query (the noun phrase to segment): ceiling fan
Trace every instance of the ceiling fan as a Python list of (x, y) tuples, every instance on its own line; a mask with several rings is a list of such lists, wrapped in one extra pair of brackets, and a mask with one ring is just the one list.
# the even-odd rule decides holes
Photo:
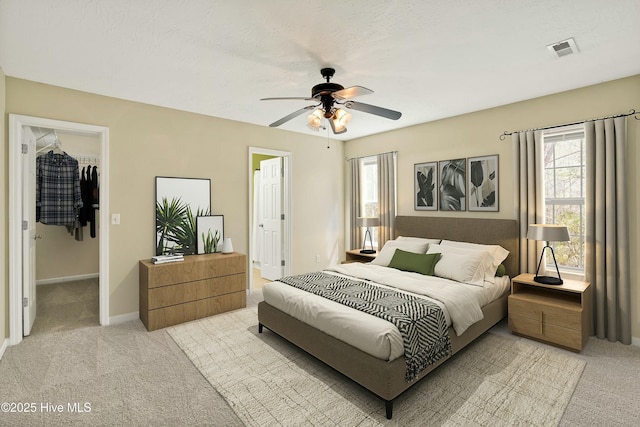
[(346, 88), (339, 84), (329, 82), (336, 72), (334, 68), (322, 68), (320, 72), (327, 82), (314, 85), (311, 91), (311, 97), (288, 97), (262, 98), (261, 101), (268, 100), (298, 100), (313, 101), (317, 104), (304, 107), (270, 124), (269, 127), (277, 127), (308, 111), (313, 110), (308, 117), (308, 126), (317, 131), (322, 126), (323, 118), (328, 120), (334, 134), (340, 134), (347, 131), (346, 127), (352, 116), (339, 106), (368, 113), (394, 120), (401, 118), (401, 112), (350, 100), (352, 98), (373, 93), (373, 91), (361, 86), (353, 86)]

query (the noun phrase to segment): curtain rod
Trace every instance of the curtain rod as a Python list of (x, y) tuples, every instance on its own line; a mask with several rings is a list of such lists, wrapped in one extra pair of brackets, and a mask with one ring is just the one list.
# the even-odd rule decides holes
[(391, 151), (389, 152), (379, 153), (368, 155), (361, 156), (357, 157), (349, 158), (345, 157), (345, 161), (349, 161), (354, 159), (358, 159), (376, 156), (379, 155), (393, 153), (391, 154), (396, 154), (399, 152), (395, 151)]
[(581, 124), (587, 122), (606, 119), (611, 118), (624, 117), (628, 116), (633, 115), (636, 120), (640, 120), (640, 116), (636, 116), (637, 112), (633, 108), (628, 112), (630, 113), (614, 115), (605, 117), (590, 119), (577, 122), (544, 127), (516, 131), (508, 132), (506, 131), (498, 138), (502, 141), (504, 141), (506, 137), (511, 135), (515, 133), (532, 131), (552, 129), (554, 128), (573, 125)]

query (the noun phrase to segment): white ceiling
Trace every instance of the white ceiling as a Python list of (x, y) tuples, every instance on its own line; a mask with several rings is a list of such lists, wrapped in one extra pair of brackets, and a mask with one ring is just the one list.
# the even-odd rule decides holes
[[(347, 132), (337, 139), (347, 140), (598, 83), (640, 73), (640, 0), (455, 0), (395, 0), (325, 1), (269, 0), (220, 1), (212, 0), (0, 0), (0, 64), (6, 75), (99, 94), (265, 126), (311, 103), (304, 101), (258, 101), (264, 97), (310, 96), (311, 86), (323, 82), (319, 69), (329, 65), (337, 70), (333, 81), (347, 87), (358, 84), (376, 92), (355, 100), (400, 111), (404, 114), (397, 122), (355, 110)], [(556, 60), (551, 56), (545, 46), (573, 36), (581, 53)], [(306, 115), (301, 115), (279, 128), (314, 135), (306, 126)]]

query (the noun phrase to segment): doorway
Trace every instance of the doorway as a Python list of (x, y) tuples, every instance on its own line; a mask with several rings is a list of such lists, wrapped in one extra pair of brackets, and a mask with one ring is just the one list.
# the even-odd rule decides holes
[(80, 140), (92, 139), (98, 145), (96, 158), (100, 159), (100, 204), (95, 216), (100, 225), (96, 234), (98, 238), (98, 275), (99, 321), (101, 325), (109, 325), (108, 282), (108, 211), (108, 128), (104, 127), (26, 116), (9, 114), (9, 286), (9, 345), (18, 344), (29, 331), (29, 323), (33, 324), (36, 308), (34, 242), (41, 236), (35, 232), (35, 188), (33, 172), (30, 168), (31, 160), (35, 166), (36, 141), (32, 129), (45, 130), (42, 134), (59, 132), (69, 136), (76, 136)]
[(258, 284), (290, 274), (291, 252), (291, 181), (290, 177), (291, 163), (291, 153), (282, 151), (250, 147), (249, 158), (249, 263), (249, 293), (262, 286)]

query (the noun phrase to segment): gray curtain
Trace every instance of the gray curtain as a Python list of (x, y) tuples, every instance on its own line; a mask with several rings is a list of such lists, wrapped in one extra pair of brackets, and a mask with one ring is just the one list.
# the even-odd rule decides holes
[(626, 153), (626, 117), (620, 117), (593, 121), (585, 123), (587, 189), (585, 197), (586, 207), (586, 281), (591, 283), (593, 300), (592, 323), (592, 333), (601, 339), (606, 338), (610, 341), (619, 341), (625, 344), (631, 344), (630, 267), (628, 216), (625, 157)]
[(543, 145), (540, 131), (527, 131), (513, 134), (512, 139), (515, 163), (514, 167), (516, 182), (514, 186), (515, 198), (515, 214), (518, 221), (520, 250), (519, 256), (520, 268), (520, 273), (535, 273), (540, 254), (538, 242), (526, 239), (529, 224), (544, 223), (544, 192), (542, 171), (543, 151)]
[(386, 241), (395, 238), (396, 199), (396, 152), (377, 155), (378, 181), (378, 208), (380, 224), (378, 234), (378, 250), (381, 249)]
[(351, 192), (350, 207), (350, 243), (351, 249), (361, 248), (362, 244), (363, 238), (362, 228), (357, 223), (357, 219), (360, 215), (360, 158), (350, 159)]

